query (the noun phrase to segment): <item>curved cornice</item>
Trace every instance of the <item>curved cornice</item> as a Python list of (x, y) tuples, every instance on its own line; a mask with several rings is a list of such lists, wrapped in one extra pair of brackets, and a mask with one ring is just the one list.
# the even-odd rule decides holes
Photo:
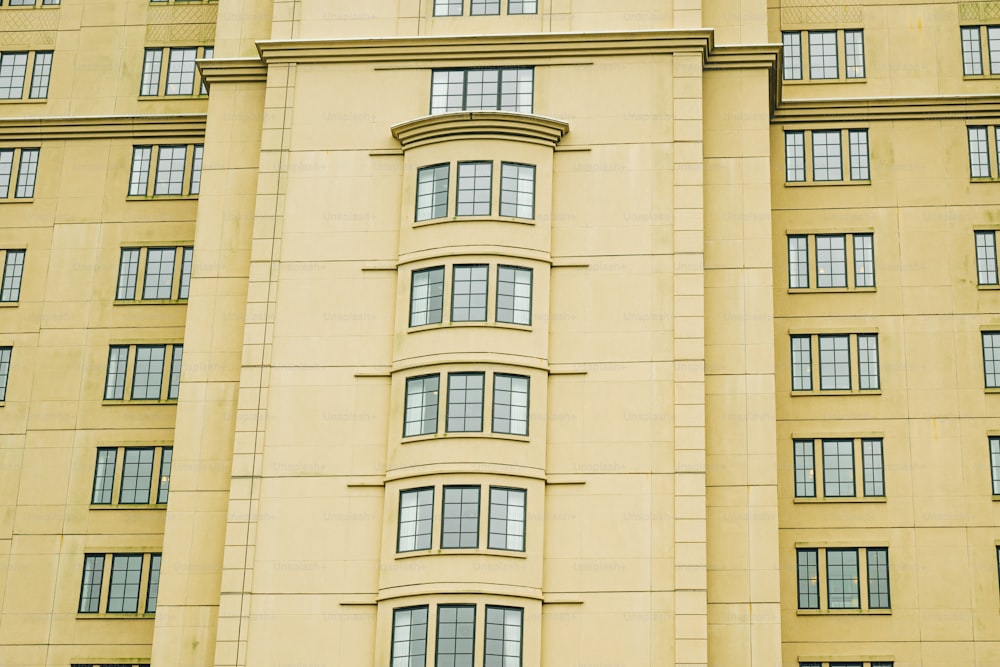
[(427, 116), (393, 126), (390, 131), (406, 150), (420, 146), (449, 141), (472, 139), (498, 139), (525, 142), (554, 147), (570, 129), (568, 123), (548, 117), (499, 111), (462, 111)]
[(206, 114), (175, 114), (177, 115), (111, 116), (46, 117), (0, 119), (0, 140), (34, 141), (60, 139), (86, 139), (125, 138), (142, 139), (199, 138), (205, 136)]

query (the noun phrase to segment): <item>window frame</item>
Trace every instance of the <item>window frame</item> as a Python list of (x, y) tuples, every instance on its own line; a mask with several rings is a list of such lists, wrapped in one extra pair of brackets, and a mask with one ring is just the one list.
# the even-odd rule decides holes
[[(976, 260), (977, 282), (978, 286), (984, 287), (1000, 286), (1000, 267), (998, 267), (998, 258), (996, 238), (997, 234), (995, 230), (974, 230), (974, 237)], [(979, 243), (982, 238), (984, 243)]]
[[(790, 370), (792, 395), (835, 395), (877, 393), (882, 392), (881, 377), (881, 357), (878, 331), (860, 331), (849, 333), (806, 333), (790, 332)], [(832, 361), (828, 356), (825, 360), (821, 347), (824, 343), (846, 337), (848, 339), (846, 351), (838, 348), (827, 348), (827, 354), (834, 353)], [(846, 364), (847, 376), (825, 374), (832, 362), (835, 370)], [(796, 342), (802, 344), (807, 338), (809, 342), (800, 353), (809, 356), (807, 360), (797, 360)], [(808, 386), (798, 386), (806, 384), (800, 370), (810, 372)], [(843, 383), (846, 377), (847, 386), (829, 386), (829, 382)], [(865, 342), (862, 350), (862, 338)]]
[[(195, 45), (148, 47), (144, 49), (140, 79), (139, 99), (195, 99), (207, 97), (208, 92), (196, 64), (197, 60), (214, 57), (214, 44), (206, 45)], [(190, 74), (190, 92), (170, 92), (170, 85), (178, 85), (176, 81), (171, 84), (171, 76), (180, 76), (187, 90), (186, 79)], [(177, 61), (179, 72), (173, 70), (175, 52), (186, 56), (190, 51), (194, 51), (192, 59), (183, 58)], [(185, 66), (190, 62), (190, 67)]]
[(38, 166), (40, 159), (40, 147), (27, 146), (23, 147), (16, 147), (0, 148), (0, 201), (19, 202), (27, 203), (34, 199), (35, 187), (37, 182)]
[[(130, 164), (128, 185), (126, 197), (128, 201), (142, 201), (156, 199), (195, 199), (200, 196), (201, 174), (203, 164), (204, 144), (167, 143), (165, 144), (136, 144), (132, 146), (132, 155)], [(179, 150), (184, 152), (182, 158), (172, 157)], [(181, 169), (174, 168), (181, 161)], [(171, 167), (164, 169), (165, 164)]]
[[(884, 501), (886, 494), (884, 437), (878, 436), (831, 435), (811, 437), (796, 436), (792, 439), (793, 495), (794, 502), (809, 502), (816, 501), (829, 502)], [(852, 488), (850, 493), (826, 493), (829, 487), (827, 457), (827, 444), (850, 442), (850, 467)], [(817, 446), (820, 450), (821, 456), (816, 455)], [(849, 469), (842, 466), (839, 470)]]
[[(409, 328), (415, 328), (443, 324), (445, 285), (445, 265), (439, 265), (412, 270), (410, 278)], [(421, 276), (422, 281), (426, 275), (426, 281), (418, 284), (417, 276)], [(418, 296), (418, 291), (426, 291), (426, 296)], [(418, 316), (422, 316), (425, 321), (414, 321)], [(428, 307), (417, 310), (417, 306), (422, 306), (426, 303)], [(440, 280), (432, 280), (436, 273)], [(431, 319), (436, 314), (436, 319)], [(437, 294), (433, 293), (436, 288)]]
[[(514, 66), (507, 67), (438, 68), (431, 71), (431, 91), (429, 109), (429, 115), (461, 111), (504, 111), (530, 114), (534, 113), (534, 66)], [(469, 108), (469, 73), (477, 71), (497, 71), (497, 80), (496, 105)], [(530, 72), (530, 100), (526, 105), (519, 102), (524, 93), (520, 92), (521, 72)], [(504, 84), (513, 84), (516, 90), (514, 94), (516, 101), (511, 108), (503, 108)], [(454, 95), (449, 89), (455, 85), (461, 85), (461, 105), (453, 108), (448, 101)], [(439, 74), (459, 74), (463, 75), (461, 83), (451, 81), (447, 75), (442, 82), (436, 80)], [(443, 96), (435, 94), (435, 88), (443, 86), (450, 91)], [(504, 80), (506, 75), (515, 76), (513, 81)], [(436, 105), (435, 99), (443, 99), (445, 103)]]
[[(94, 463), (90, 502), (91, 509), (107, 508), (124, 509), (164, 506), (168, 503), (173, 444), (145, 443), (138, 445), (102, 444), (96, 449)], [(150, 476), (148, 486), (131, 490), (149, 491), (145, 500), (121, 500), (125, 490), (125, 467), (128, 454), (134, 450), (152, 450), (153, 456), (150, 466)]]
[(26, 249), (6, 249), (2, 250), (4, 256), (2, 280), (0, 284), (0, 303), (6, 303), (15, 304), (19, 302), (20, 294), (23, 283), (23, 275), (26, 256)]
[[(534, 272), (532, 268), (505, 264), (497, 264), (496, 292), (494, 318), (497, 324), (511, 324), (519, 326), (533, 326), (533, 300)], [(517, 294), (517, 286), (527, 284), (527, 296)], [(511, 299), (511, 308), (501, 308), (501, 300), (508, 297)], [(501, 319), (501, 310), (509, 310), (513, 314), (511, 319)], [(510, 294), (501, 294), (502, 287), (504, 284), (512, 285), (512, 290)], [(522, 322), (515, 321), (518, 313), (527, 313), (526, 321)], [(511, 272), (513, 280), (505, 280), (501, 274), (505, 270)], [(517, 278), (523, 274), (527, 274), (527, 283), (519, 282)], [(527, 308), (522, 307), (526, 298)]]
[[(433, 546), (433, 539), (435, 504), (435, 486), (428, 486), (404, 489), (400, 489), (397, 509), (397, 530), (396, 553), (410, 553), (418, 551), (430, 551)], [(413, 505), (415, 517), (412, 521), (408, 519), (404, 521), (403, 510), (409, 508), (404, 506), (404, 497), (414, 496), (415, 504)], [(428, 503), (421, 503), (421, 494), (430, 492), (429, 517), (421, 519), (420, 514), (420, 507), (427, 507)], [(403, 539), (413, 537), (414, 548), (403, 548), (402, 543)], [(413, 523), (414, 529), (413, 535), (404, 535), (403, 527)], [(426, 535), (427, 546), (421, 548), (419, 538)], [(427, 522), (427, 532), (421, 532), (422, 522)]]
[[(451, 162), (444, 162), (418, 167), (415, 192), (415, 199), (414, 222), (419, 222), (447, 218), (449, 213), (451, 166)], [(429, 191), (423, 193), (420, 186), (429, 184)], [(422, 205), (422, 201), (430, 201), (429, 205)], [(440, 210), (443, 205), (443, 211)]]
[[(995, 389), (1000, 389), (1000, 330), (983, 330), (981, 332), (984, 375), (984, 382), (986, 390)], [(990, 345), (986, 345), (989, 338)]]
[[(450, 323), (487, 323), (490, 311), (489, 305), (491, 264), (459, 264), (452, 264), (450, 311)], [(475, 304), (477, 296), (482, 298), (482, 306)], [(460, 287), (469, 291), (463, 292), (458, 291)], [(480, 286), (482, 290), (472, 291)], [(466, 314), (463, 318), (461, 315), (464, 310)], [(460, 273), (464, 274), (462, 278), (458, 277)]]
[[(54, 51), (45, 49), (35, 50), (6, 50), (0, 51), (0, 73), (5, 66), (14, 72), (5, 77), (0, 77), (0, 81), (9, 80), (10, 84), (0, 89), (4, 96), (0, 96), (0, 103), (46, 101), (48, 97), (54, 55)], [(4, 61), (12, 57), (16, 63), (4, 65)], [(23, 62), (16, 62), (18, 56), (23, 56)], [(14, 84), (18, 79), (20, 84)]]
[[(442, 485), (441, 520), (439, 539), (439, 549), (443, 551), (465, 549), (479, 550), (480, 534), (482, 530), (482, 490), (480, 485), (458, 484), (458, 485)], [(465, 529), (464, 523), (469, 518), (464, 515), (466, 505), (472, 506), (472, 501), (466, 502), (464, 491), (474, 491), (476, 496), (474, 505), (476, 509), (474, 533)], [(455, 501), (449, 502), (449, 492), (460, 492), (460, 498), (457, 504), (459, 508), (459, 514), (458, 518), (446, 516), (449, 505), (455, 505)], [(447, 544), (445, 538), (450, 535), (458, 535), (458, 544)], [(458, 521), (459, 531), (448, 530), (449, 521)], [(474, 544), (470, 545), (463, 543), (463, 538), (472, 535), (475, 539)]]
[[(491, 415), (491, 433), (500, 434), (528, 437), (530, 430), (530, 376), (510, 373), (493, 372), (492, 408)], [(513, 403), (500, 403), (497, 399), (497, 391), (509, 393), (512, 401), (515, 394), (524, 396), (524, 406)], [(498, 429), (497, 405), (506, 406), (509, 410), (508, 417), (500, 417), (501, 425)], [(509, 389), (498, 388), (497, 380), (504, 377), (512, 382)], [(513, 415), (514, 409), (524, 407), (524, 419), (515, 419)], [(514, 380), (524, 381), (524, 391), (514, 390)], [(514, 422), (523, 422), (523, 432), (514, 431)], [(508, 430), (502, 430), (502, 423), (503, 419), (508, 422)]]
[[(468, 664), (475, 665), (475, 641), (478, 610), (476, 603), (448, 603), (436, 605), (435, 642), (435, 665), (441, 664), (441, 656), (451, 656), (450, 664), (458, 664), (455, 658), (459, 656), (468, 658)], [(442, 637), (442, 610), (456, 610), (456, 619), (453, 623), (457, 635), (453, 637)], [(457, 611), (472, 609), (471, 636), (467, 637), (459, 637), (457, 631), (459, 624), (468, 624), (468, 621), (459, 621)], [(442, 639), (455, 641), (455, 650), (442, 654)], [(468, 650), (459, 652), (458, 647), (459, 640), (468, 645)]]
[[(108, 360), (106, 368), (103, 400), (105, 404), (136, 404), (140, 405), (175, 404), (178, 398), (170, 398), (170, 384), (174, 377), (182, 371), (182, 356), (178, 359), (174, 349), (184, 347), (181, 341), (169, 342), (113, 343), (109, 345)], [(158, 398), (147, 398), (136, 395), (136, 382), (140, 350), (140, 349), (164, 348), (163, 364), (160, 371), (159, 386)], [(146, 383), (138, 386), (147, 387), (154, 386)], [(124, 350), (124, 359), (119, 358)], [(175, 364), (180, 367), (175, 370)]]
[[(805, 29), (782, 30), (782, 40), (781, 75), (784, 82), (826, 83), (863, 82), (867, 75), (866, 53), (863, 27), (809, 30)], [(820, 45), (818, 41), (833, 34), (832, 41)], [(817, 52), (819, 45), (833, 52)], [(852, 42), (857, 37), (861, 38)]]
[[(490, 217), (493, 213), (492, 205), (493, 201), (493, 161), (488, 160), (457, 161), (456, 178), (455, 217)], [(463, 170), (473, 169), (472, 175), (463, 175)], [(488, 169), (488, 174), (479, 173), (480, 168)], [(481, 187), (481, 181), (488, 181), (487, 187)], [(471, 208), (471, 212), (464, 212), (463, 206)], [(484, 192), (486, 196), (485, 202), (481, 198)], [(467, 202), (462, 199), (472, 197)], [(471, 181), (471, 187), (468, 186)]]
[[(447, 377), (447, 393), (445, 423), (445, 433), (482, 433), (484, 428), (485, 408), (485, 371), (463, 371), (461, 372), (448, 372)], [(472, 378), (479, 378), (479, 399), (478, 404), (467, 400), (458, 401), (453, 399), (453, 391), (462, 393), (463, 399), (468, 399), (470, 392), (477, 392), (476, 388), (462, 387), (453, 387), (453, 381), (459, 378), (463, 378), (467, 381)], [(470, 419), (474, 420), (475, 416), (469, 417), (467, 413), (469, 406), (478, 406), (478, 429), (473, 421), (472, 428), (468, 428)], [(453, 428), (452, 419), (459, 419), (463, 420), (462, 428)], [(460, 405), (463, 413), (461, 417), (453, 416), (453, 409), (457, 410)]]
[[(796, 548), (797, 605), (796, 610), (799, 615), (826, 614), (836, 615), (881, 614), (891, 614), (891, 569), (888, 552), (890, 548), (884, 545), (854, 546), (824, 546), (797, 543)], [(829, 559), (829, 553), (851, 553), (855, 554), (856, 596), (857, 606), (846, 606), (834, 600), (833, 595), (849, 595), (855, 591), (837, 591), (831, 584), (831, 568), (838, 566)], [(807, 597), (803, 598), (803, 582), (808, 582), (810, 573), (815, 574), (815, 592), (805, 591)], [(813, 569), (803, 572), (802, 555), (813, 554), (815, 565), (806, 563), (805, 567)], [(882, 563), (872, 557), (873, 553), (883, 555)], [(876, 569), (876, 577), (871, 576), (870, 562)], [(873, 599), (878, 606), (872, 606)]]
[[(788, 274), (788, 292), (801, 293), (873, 291), (877, 289), (874, 235), (873, 231), (844, 231), (846, 232), (794, 233), (786, 234)], [(821, 254), (825, 249), (820, 247), (820, 239), (842, 239), (843, 249), (843, 285), (821, 281), (823, 266), (833, 260), (820, 261)]]
[(987, 438), (989, 451), (992, 482), (992, 496), (1000, 496), (1000, 435), (989, 435)]
[[(487, 518), (487, 548), (491, 550), (518, 552), (526, 552), (527, 504), (527, 489), (499, 485), (501, 486), (489, 485), (489, 506)], [(511, 493), (520, 494), (521, 500), (520, 506), (509, 503), (494, 503), (494, 491), (508, 493), (507, 501), (509, 501)], [(504, 517), (494, 517), (494, 506), (501, 506), (507, 509)], [(504, 533), (494, 532), (494, 521), (504, 522)], [(520, 518), (513, 518), (509, 516), (511, 507), (520, 507)], [(520, 523), (521, 535), (511, 534), (510, 529), (512, 523), (515, 525)], [(494, 546), (494, 535), (502, 536), (505, 546)], [(520, 548), (507, 546), (512, 538), (520, 540)]]
[[(437, 435), (439, 426), (440, 394), (440, 373), (431, 373), (404, 378), (404, 391), (403, 437), (407, 438)], [(430, 407), (430, 403), (421, 398), (421, 404), (412, 408), (421, 410), (421, 419), (412, 422), (409, 418), (411, 396), (423, 395), (435, 394), (435, 399), (433, 407), (433, 427), (426, 431), (423, 424), (429, 420), (423, 416)], [(424, 389), (418, 393), (410, 392), (410, 382), (416, 383), (418, 380), (422, 382), (434, 377), (437, 381), (437, 387), (433, 389)], [(411, 422), (421, 424), (420, 430), (416, 432), (408, 432), (408, 426)]]
[[(483, 663), (488, 664), (488, 657), (499, 657), (505, 667), (509, 666), (508, 658), (517, 657), (516, 667), (521, 667), (523, 663), (524, 608), (504, 605), (492, 605), (486, 604), (484, 614), (484, 644)], [(489, 617), (490, 611), (504, 611), (504, 622), (501, 627), (505, 629), (500, 632), (503, 639), (500, 640), (504, 646), (503, 653), (497, 654), (488, 652), (491, 640), (489, 631), (490, 623)], [(516, 644), (517, 656), (508, 656), (506, 651), (507, 635), (506, 630), (506, 615), (507, 611), (516, 611), (519, 615), (519, 633)]]
[[(501, 161), (500, 177), (499, 216), (528, 220), (535, 220), (535, 202), (537, 186), (537, 170), (535, 165), (525, 163)], [(522, 194), (526, 197), (530, 196), (530, 204), (521, 203)], [(505, 184), (512, 182), (516, 185), (515, 189), (505, 189)], [(530, 179), (522, 178), (522, 173), (530, 170)], [(530, 182), (530, 192), (522, 189), (522, 185)], [(505, 194), (512, 195), (514, 202), (505, 201)], [(514, 175), (508, 177), (507, 170), (514, 170)], [(512, 213), (509, 207), (513, 207)]]
[[(785, 147), (785, 186), (812, 185), (871, 185), (871, 153), (869, 127), (835, 127), (797, 130), (783, 130)], [(816, 142), (817, 135), (824, 136), (825, 142)], [(847, 166), (845, 170), (845, 156)]]

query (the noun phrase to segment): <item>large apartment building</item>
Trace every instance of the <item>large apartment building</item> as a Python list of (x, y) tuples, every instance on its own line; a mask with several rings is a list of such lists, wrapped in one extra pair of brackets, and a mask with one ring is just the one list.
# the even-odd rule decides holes
[(744, 0), (0, 0), (0, 665), (7, 667), (997, 667), (1000, 662), (1000, 297), (996, 249), (1000, 223), (1000, 4), (994, 1)]

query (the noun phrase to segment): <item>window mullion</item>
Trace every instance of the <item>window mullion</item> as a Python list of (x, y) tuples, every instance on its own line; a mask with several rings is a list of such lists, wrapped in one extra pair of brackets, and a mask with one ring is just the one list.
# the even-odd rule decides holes
[(165, 96), (167, 81), (169, 77), (170, 55), (172, 48), (170, 47), (165, 47), (161, 49), (161, 58), (157, 84), (157, 96)]
[(125, 450), (122, 446), (115, 448), (115, 464), (113, 473), (111, 503), (113, 505), (118, 505), (120, 497), (120, 488), (122, 483), (122, 479), (124, 467), (124, 454)]
[(103, 556), (103, 569), (101, 579), (101, 584), (100, 597), (98, 604), (97, 612), (100, 613), (102, 609), (104, 613), (108, 613), (108, 607), (110, 595), (110, 590), (112, 563), (114, 558), (113, 554), (104, 553)]
[[(162, 459), (163, 446), (157, 446), (153, 448), (153, 460), (151, 465), (149, 505), (157, 504), (157, 498), (159, 489), (160, 471)], [(140, 600), (146, 599), (143, 595)]]
[[(147, 181), (146, 184), (146, 196), (153, 196), (156, 191), (156, 183), (158, 175), (158, 162), (160, 155), (160, 145), (150, 145), (150, 152)], [(143, 266), (145, 265), (145, 248), (143, 248), (140, 258)]]
[[(845, 281), (847, 289), (852, 290), (856, 289), (856, 280), (857, 262), (855, 242), (853, 233), (844, 234), (845, 240)], [(850, 157), (848, 161), (850, 164)]]
[(193, 169), (194, 155), (193, 145), (184, 145), (184, 162), (181, 185), (181, 196), (190, 196), (191, 178)]
[(857, 549), (858, 556), (857, 561), (858, 564), (857, 569), (859, 583), (858, 587), (859, 591), (859, 609), (864, 610), (870, 609), (868, 569), (868, 550), (865, 546)]
[(123, 400), (127, 401), (132, 400), (132, 389), (134, 377), (133, 378), (134, 369), (137, 359), (138, 354), (136, 345), (127, 345), (128, 355), (126, 360), (126, 364), (123, 393)]
[(848, 339), (848, 358), (849, 370), (851, 381), (850, 390), (860, 390), (861, 386), (860, 367), (861, 362), (860, 353), (860, 348), (857, 334), (849, 334)]

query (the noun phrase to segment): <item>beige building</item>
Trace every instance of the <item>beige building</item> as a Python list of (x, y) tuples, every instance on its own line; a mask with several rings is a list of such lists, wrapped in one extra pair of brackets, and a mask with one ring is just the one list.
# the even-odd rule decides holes
[(591, 0), (0, 0), (0, 666), (348, 667), (997, 667), (1000, 663), (1000, 300), (996, 249), (1000, 218), (1000, 9), (995, 1), (956, 2)]

